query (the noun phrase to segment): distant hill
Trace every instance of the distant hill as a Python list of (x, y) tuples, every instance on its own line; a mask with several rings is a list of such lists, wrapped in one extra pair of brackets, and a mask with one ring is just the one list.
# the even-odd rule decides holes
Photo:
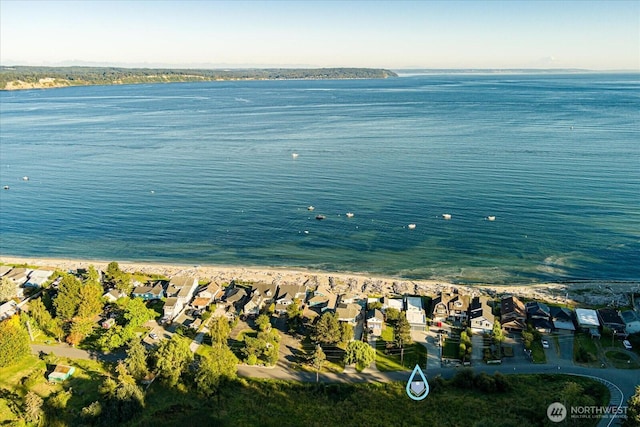
[(379, 79), (399, 76), (394, 72), (385, 69), (353, 68), (284, 69), (235, 69), (213, 70), (132, 68), (97, 67), (42, 67), (20, 66), (0, 66), (0, 90), (11, 90), (45, 88), (73, 86), (153, 83), (186, 82), (242, 80), (329, 79)]

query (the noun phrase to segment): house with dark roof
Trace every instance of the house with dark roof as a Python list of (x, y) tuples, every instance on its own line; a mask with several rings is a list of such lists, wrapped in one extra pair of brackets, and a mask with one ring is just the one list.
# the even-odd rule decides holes
[(199, 289), (197, 295), (201, 298), (206, 298), (212, 301), (216, 301), (222, 296), (223, 292), (221, 286), (214, 282), (210, 282), (210, 283), (203, 287)]
[(258, 294), (261, 298), (264, 304), (270, 304), (275, 301), (278, 291), (278, 284), (257, 283), (252, 285), (252, 290), (254, 295)]
[(288, 306), (292, 304), (295, 299), (298, 299), (302, 304), (306, 299), (306, 292), (307, 290), (305, 285), (279, 285), (277, 296), (275, 300), (275, 313), (282, 314), (286, 313)]
[(573, 312), (569, 309), (564, 307), (551, 306), (550, 309), (550, 315), (551, 321), (555, 330), (560, 331), (575, 331), (574, 318)]
[(307, 301), (308, 307), (318, 309), (322, 312), (329, 310), (334, 312), (337, 306), (338, 296), (334, 293), (326, 286), (320, 285), (310, 296)]
[(625, 329), (625, 322), (620, 316), (618, 311), (614, 309), (608, 308), (602, 308), (597, 310), (598, 319), (599, 319), (602, 326), (610, 329), (618, 334), (622, 335), (626, 334)]
[(507, 296), (501, 299), (501, 323), (504, 330), (511, 332), (522, 332), (526, 327), (526, 323), (527, 315), (525, 306), (516, 296)]
[(527, 302), (525, 306), (528, 319), (550, 319), (551, 314), (550, 313), (550, 308), (544, 303), (536, 301)]

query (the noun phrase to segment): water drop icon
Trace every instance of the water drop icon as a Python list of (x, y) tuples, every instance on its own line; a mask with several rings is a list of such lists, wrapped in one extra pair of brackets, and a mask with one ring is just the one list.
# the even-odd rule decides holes
[(407, 383), (406, 390), (408, 396), (412, 399), (417, 401), (422, 400), (428, 396), (429, 392), (429, 386), (426, 378), (424, 374), (419, 365), (416, 365)]

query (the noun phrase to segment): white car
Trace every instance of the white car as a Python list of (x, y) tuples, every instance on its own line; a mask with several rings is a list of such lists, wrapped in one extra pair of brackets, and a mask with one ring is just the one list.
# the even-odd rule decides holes
[(542, 340), (542, 345), (544, 349), (548, 349), (550, 346), (549, 347), (549, 342), (546, 340)]
[(628, 340), (625, 340), (622, 342), (624, 347), (626, 348), (624, 349), (630, 350), (632, 349), (632, 345), (631, 344)]
[(158, 335), (154, 333), (150, 333), (149, 336), (150, 338), (155, 340), (158, 339)]

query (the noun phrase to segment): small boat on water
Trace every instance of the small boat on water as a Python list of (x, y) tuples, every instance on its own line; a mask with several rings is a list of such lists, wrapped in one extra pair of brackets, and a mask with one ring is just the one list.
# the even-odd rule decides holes
[(316, 208), (315, 207), (311, 205), (310, 207), (309, 205), (307, 209), (310, 211), (312, 211)]
[(318, 215), (315, 217), (317, 221), (318, 220), (323, 220), (327, 217), (324, 215), (318, 214), (320, 215)]
[(412, 230), (416, 228), (416, 224), (412, 223), (410, 224), (408, 224), (408, 229)]
[(349, 219), (350, 218), (354, 217), (354, 213), (350, 212), (347, 212), (346, 215)]
[(495, 221), (496, 217), (494, 216), (488, 216), (487, 219), (489, 221)]
[(298, 158), (299, 154), (295, 152), (293, 153), (292, 154), (292, 158), (294, 159)]
[(29, 179), (29, 177), (28, 176), (24, 176), (22, 179), (24, 180), (22, 181), (28, 181)]
[(446, 214), (442, 214), (442, 218), (446, 220), (451, 220), (452, 216), (453, 215), (449, 214), (445, 213)]
[(11, 188), (7, 185), (6, 185), (2, 188), (5, 190), (9, 190)]

